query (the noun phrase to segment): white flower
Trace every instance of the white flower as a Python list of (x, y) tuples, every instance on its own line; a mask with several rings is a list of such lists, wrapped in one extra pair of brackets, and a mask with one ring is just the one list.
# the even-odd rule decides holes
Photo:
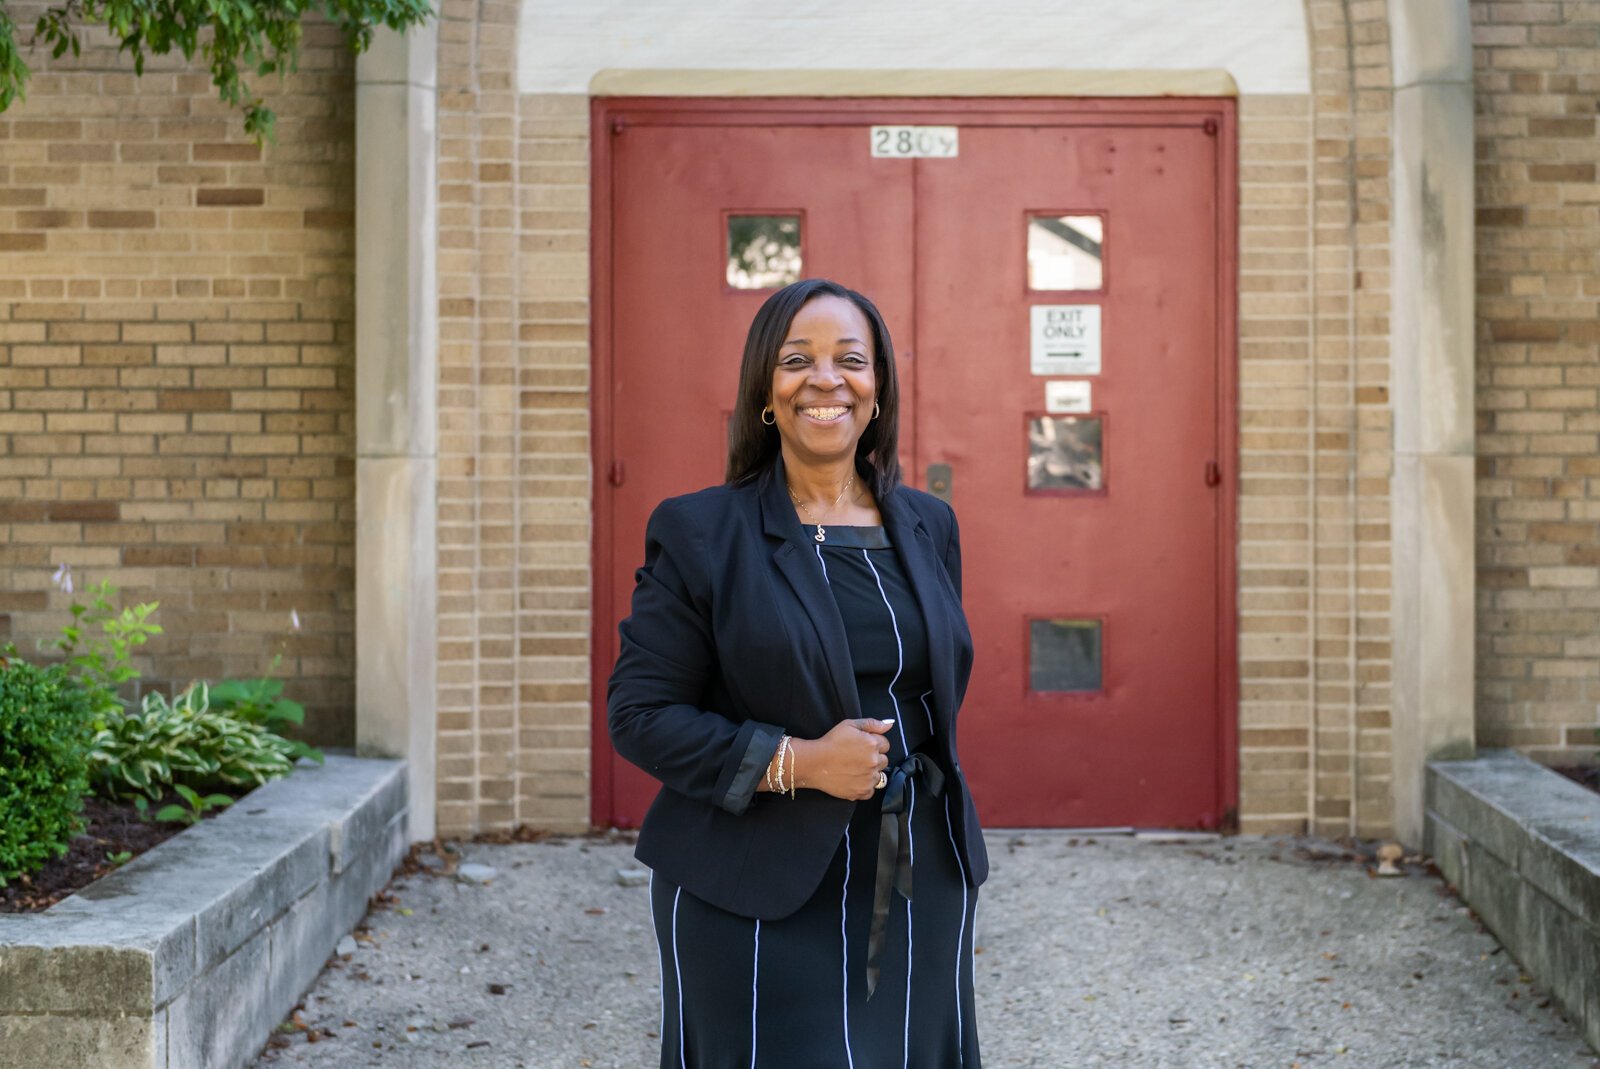
[(51, 580), (66, 594), (73, 593), (74, 588), (69, 564), (65, 562), (59, 565)]
[(292, 628), (297, 631), (301, 629), (301, 622), (297, 612), (293, 607), (290, 614)]

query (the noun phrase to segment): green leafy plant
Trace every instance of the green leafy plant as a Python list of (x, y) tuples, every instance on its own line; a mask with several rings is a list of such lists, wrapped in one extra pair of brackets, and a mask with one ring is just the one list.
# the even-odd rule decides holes
[[(113, 602), (117, 590), (108, 579), (85, 589), (85, 593), (94, 595), (88, 606), (75, 601), (70, 608), (72, 621), (60, 629), (60, 636), (50, 645), (63, 654), (90, 695), (97, 729), (106, 726), (107, 718), (123, 711), (124, 705), (118, 693), (122, 686), (141, 675), (131, 662), (132, 651), (163, 631), (151, 618), (159, 607), (159, 602), (143, 603), (119, 610)], [(64, 590), (72, 591), (70, 574), (64, 570), (58, 573)]]
[(129, 850), (123, 850), (113, 853), (109, 852), (105, 854), (105, 860), (110, 864), (114, 866), (119, 867), (131, 859), (133, 855)]
[(155, 819), (159, 821), (180, 823), (191, 826), (196, 823), (211, 809), (232, 805), (233, 799), (227, 795), (218, 793), (203, 795), (184, 785), (178, 784), (173, 788), (188, 802), (188, 808), (177, 804), (169, 804), (156, 811)]
[(65, 853), (73, 837), (81, 830), (80, 812), (89, 784), (88, 749), (91, 729), (90, 698), (63, 665), (38, 666), (22, 660), (9, 645), (0, 654), (0, 886)]
[(187, 786), (204, 790), (220, 786), (253, 787), (290, 773), (299, 746), (263, 726), (211, 708), (208, 686), (195, 682), (170, 701), (158, 691), (145, 695), (141, 710), (112, 718), (94, 734), (88, 758), (98, 791), (116, 799), (138, 795), (159, 801), (167, 786)]
[[(245, 722), (258, 725), (282, 737), (291, 746), (291, 757), (310, 759), (320, 764), (325, 760), (321, 751), (286, 735), (285, 730), (289, 725), (300, 726), (304, 723), (304, 709), (301, 704), (283, 696), (284, 684), (280, 679), (260, 678), (251, 680), (229, 680), (216, 683), (210, 690), (210, 703), (213, 710), (227, 713)], [(269, 670), (275, 670), (281, 662), (281, 655), (276, 655)]]
[[(244, 111), (246, 132), (259, 142), (273, 139), (275, 116), (243, 80), (246, 73), (281, 76), (296, 69), (306, 16), (318, 12), (340, 28), (349, 47), (358, 54), (368, 48), (378, 24), (400, 32), (422, 22), (434, 12), (425, 0), (128, 0), (69, 0), (46, 9), (36, 22), (31, 44), (44, 43), (54, 57), (80, 53), (83, 25), (104, 25), (121, 50), (132, 55), (135, 74), (142, 74), (147, 55), (164, 55), (176, 48), (188, 61), (200, 54), (223, 101)], [(30, 70), (18, 54), (15, 25), (0, 6), (0, 112), (23, 95)]]

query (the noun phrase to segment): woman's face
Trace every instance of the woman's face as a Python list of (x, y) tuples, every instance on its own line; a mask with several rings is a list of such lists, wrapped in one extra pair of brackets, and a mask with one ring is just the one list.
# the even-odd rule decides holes
[(778, 432), (791, 455), (800, 462), (819, 463), (854, 455), (857, 442), (871, 420), (877, 393), (871, 330), (866, 316), (850, 300), (825, 294), (808, 301), (795, 315), (774, 367), (770, 399)]

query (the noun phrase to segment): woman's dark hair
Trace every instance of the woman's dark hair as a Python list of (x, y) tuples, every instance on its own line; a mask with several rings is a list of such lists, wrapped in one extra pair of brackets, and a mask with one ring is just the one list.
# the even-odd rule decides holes
[(856, 447), (856, 467), (880, 502), (901, 482), (898, 452), (898, 386), (891, 337), (879, 311), (866, 296), (828, 279), (805, 279), (779, 289), (765, 301), (751, 322), (743, 354), (736, 401), (729, 424), (729, 450), (725, 477), (728, 484), (739, 485), (768, 478), (781, 451), (777, 426), (764, 424), (760, 415), (768, 402), (778, 356), (796, 314), (809, 300), (826, 295), (846, 299), (860, 309), (870, 325), (879, 415), (868, 424)]

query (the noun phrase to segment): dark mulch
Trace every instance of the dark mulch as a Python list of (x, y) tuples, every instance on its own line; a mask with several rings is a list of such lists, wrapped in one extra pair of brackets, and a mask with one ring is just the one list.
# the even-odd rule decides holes
[[(107, 858), (126, 850), (134, 858), (183, 830), (185, 825), (141, 820), (134, 805), (86, 796), (82, 813), (86, 829), (69, 844), (68, 852), (29, 875), (19, 877), (0, 889), (0, 913), (28, 913), (42, 911), (119, 867)], [(176, 794), (150, 806), (151, 814), (169, 802), (183, 802)], [(242, 789), (217, 791), (238, 798), (248, 792)], [(223, 810), (216, 809), (205, 814), (208, 818)]]
[(1576, 766), (1552, 767), (1557, 772), (1595, 792), (1600, 793), (1600, 765), (1580, 765)]

